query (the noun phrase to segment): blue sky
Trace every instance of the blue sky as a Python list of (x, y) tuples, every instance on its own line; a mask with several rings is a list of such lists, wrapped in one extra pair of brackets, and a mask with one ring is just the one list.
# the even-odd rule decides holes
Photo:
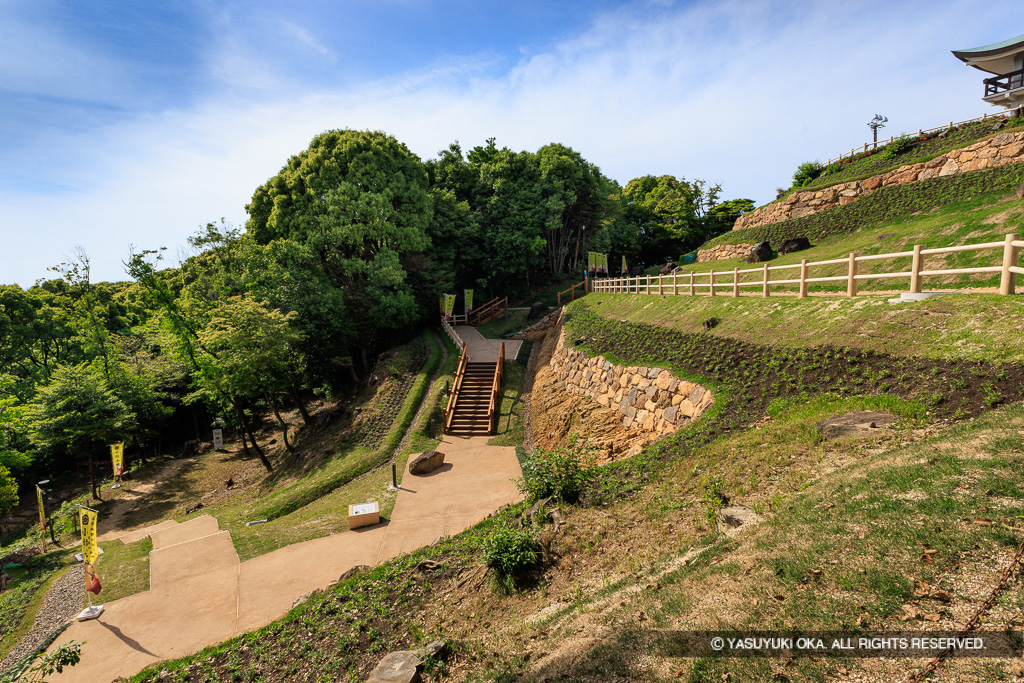
[(90, 255), (95, 280), (125, 279), (121, 264), (132, 244), (140, 248), (168, 247), (173, 255), (202, 224), (223, 218), (242, 227), (251, 193), (323, 129), (351, 127), (385, 130), (426, 160), (456, 139), (469, 148), (495, 136), (499, 145), (533, 150), (551, 141), (570, 145), (621, 183), (650, 172), (721, 182), (725, 197), (749, 197), (759, 204), (769, 200), (802, 160), (827, 158), (869, 139), (866, 123), (877, 111), (891, 119), (885, 134), (917, 130), (994, 111), (980, 100), (982, 73), (959, 64), (949, 51), (993, 42), (1024, 32), (1024, 3), (941, 1), (755, 1), (425, 2), (409, 0), (275, 2), (198, 0), (187, 2), (0, 0), (0, 283), (31, 285), (79, 244)]

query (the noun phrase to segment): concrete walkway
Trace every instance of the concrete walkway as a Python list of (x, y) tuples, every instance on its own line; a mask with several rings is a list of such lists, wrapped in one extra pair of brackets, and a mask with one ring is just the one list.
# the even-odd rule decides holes
[(152, 536), (154, 549), (150, 554), (151, 590), (106, 604), (104, 613), (96, 620), (72, 623), (50, 649), (70, 639), (85, 643), (80, 663), (49, 680), (100, 683), (131, 675), (158, 661), (188, 655), (240, 633), (266, 625), (288, 612), (297, 597), (327, 586), (353, 565), (375, 565), (429, 544), (441, 537), (457, 534), (503, 506), (522, 499), (512, 480), (522, 475), (513, 447), (487, 447), (487, 437), (446, 437), (437, 449), (446, 454), (444, 466), (425, 476), (404, 475), (390, 522), (300, 543), (240, 563), (227, 531), (220, 531), (215, 518), (203, 515), (181, 524), (164, 523), (123, 536), (125, 543)]
[(492, 362), (496, 361), (501, 343), (504, 342), (505, 346), (504, 359), (509, 360), (515, 359), (522, 344), (522, 340), (501, 340), (485, 338), (475, 327), (464, 325), (459, 325), (454, 328), (460, 338), (467, 343), (469, 360), (476, 362)]

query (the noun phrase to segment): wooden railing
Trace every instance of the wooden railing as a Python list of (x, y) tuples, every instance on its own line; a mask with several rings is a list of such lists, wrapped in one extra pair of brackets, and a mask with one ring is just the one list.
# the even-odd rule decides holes
[(499, 407), (501, 383), (503, 372), (503, 365), (505, 346), (504, 341), (499, 345), (499, 350), (488, 410), (488, 428), (491, 435), (495, 434), (497, 426), (496, 422), (500, 412)]
[(1024, 68), (990, 78), (984, 79), (985, 91), (985, 97), (987, 97), (1018, 88), (1024, 87)]
[[(558, 293), (558, 306), (562, 305), (563, 296), (570, 295), (569, 301), (572, 301), (586, 294), (588, 290), (587, 285), (588, 281), (585, 280), (575, 284), (568, 289)], [(582, 290), (578, 296), (577, 296), (576, 292), (577, 288)]]
[(465, 351), (466, 343), (457, 333), (454, 329), (453, 325), (446, 319), (442, 317), (442, 326), (446, 333), (455, 345), (461, 352)]
[[(797, 297), (806, 298), (811, 284), (823, 282), (846, 282), (847, 296), (857, 296), (860, 281), (876, 279), (909, 278), (909, 292), (922, 293), (922, 278), (934, 276), (1000, 273), (999, 295), (1013, 295), (1016, 291), (1016, 276), (1024, 273), (1024, 269), (1019, 266), (1020, 251), (1024, 246), (1019, 234), (1007, 234), (1003, 241), (950, 247), (926, 249), (916, 244), (911, 251), (859, 256), (852, 252), (845, 258), (813, 262), (804, 259), (798, 264), (770, 266), (766, 263), (758, 268), (745, 269), (733, 268), (731, 280), (719, 281), (719, 277), (728, 277), (730, 271), (680, 274), (615, 278), (595, 281), (592, 285), (594, 292), (672, 295), (706, 293), (715, 297), (721, 288), (729, 288), (733, 297), (739, 297), (741, 288), (760, 287), (763, 298), (770, 296), (772, 288), (785, 285), (797, 285)], [(924, 256), (983, 250), (1002, 249), (1001, 265), (968, 268), (924, 269)], [(909, 270), (884, 273), (860, 273), (860, 264), (873, 260), (911, 258)], [(810, 268), (841, 265), (847, 265), (847, 273), (843, 275), (810, 277)], [(798, 270), (797, 276), (784, 279), (772, 279), (772, 272)], [(757, 272), (762, 276), (754, 280), (742, 281), (741, 276)]]
[[(929, 129), (919, 129), (917, 133), (917, 138), (922, 138), (927, 135), (945, 130), (951, 130), (955, 127), (968, 123), (981, 122), (1009, 117), (1010, 113), (1002, 113), (990, 114), (986, 113), (981, 116), (958, 122), (953, 122)], [(862, 147), (860, 146), (854, 148), (849, 151), (827, 161), (826, 166), (830, 165), (845, 158), (852, 157), (857, 154), (866, 153), (869, 149), (876, 149), (889, 143), (903, 135), (898, 136), (894, 135), (887, 139), (869, 143), (864, 143)]]
[(454, 410), (465, 374), (468, 358), (467, 346), (463, 346), (462, 351), (450, 394), (448, 403), (443, 414), (443, 430), (446, 434), (450, 430), (452, 420), (454, 416)]
[(508, 308), (508, 297), (497, 297), (479, 307), (472, 310), (468, 317), (467, 324), (476, 326), (484, 324), (503, 312)]

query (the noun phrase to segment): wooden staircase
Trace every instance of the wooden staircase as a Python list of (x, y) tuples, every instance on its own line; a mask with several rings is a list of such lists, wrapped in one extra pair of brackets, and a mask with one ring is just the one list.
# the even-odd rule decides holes
[(499, 409), (500, 388), (503, 371), (504, 345), (502, 342), (497, 360), (493, 362), (469, 362), (467, 352), (463, 352), (453, 387), (444, 416), (444, 430), (446, 434), (461, 436), (494, 435)]

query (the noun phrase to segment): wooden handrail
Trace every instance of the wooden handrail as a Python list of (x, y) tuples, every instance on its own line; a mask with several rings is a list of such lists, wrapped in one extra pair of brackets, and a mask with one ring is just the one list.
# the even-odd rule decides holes
[[(801, 298), (807, 295), (807, 285), (812, 283), (847, 281), (847, 296), (857, 296), (856, 282), (871, 279), (910, 278), (910, 292), (921, 292), (921, 276), (1001, 273), (999, 293), (1005, 295), (1015, 294), (1016, 276), (1022, 272), (1018, 262), (1024, 245), (1018, 233), (1007, 234), (1003, 241), (924, 249), (921, 245), (915, 245), (913, 250), (881, 254), (863, 255), (852, 254), (847, 258), (818, 261), (775, 266), (764, 265), (758, 269), (732, 270), (732, 282), (716, 280), (716, 276), (727, 276), (730, 271), (690, 272), (688, 289), (691, 296), (696, 294), (697, 289), (705, 290), (714, 296), (716, 291), (731, 287), (733, 297), (739, 296), (741, 287), (762, 287), (762, 296), (770, 296), (771, 287), (786, 285), (798, 285)], [(660, 295), (665, 296), (666, 290), (673, 294), (679, 294), (677, 274), (662, 276), (646, 276), (618, 278), (604, 282), (594, 282), (595, 291), (610, 293), (641, 293), (652, 294), (655, 279)], [(942, 269), (927, 269), (923, 267), (924, 256), (984, 250), (1000, 250), (1002, 257), (1000, 265)], [(898, 258), (912, 258), (910, 270), (885, 273), (859, 273), (857, 265), (863, 262)], [(847, 275), (809, 277), (810, 267), (833, 266), (848, 263)], [(770, 280), (771, 271), (799, 269), (799, 277)], [(759, 271), (762, 275), (760, 280), (742, 282), (739, 276)], [(707, 282), (697, 283), (695, 278), (704, 278)], [(671, 278), (669, 286), (663, 281), (666, 277)]]
[(449, 401), (443, 415), (444, 432), (446, 433), (450, 430), (455, 408), (468, 362), (468, 345), (464, 345), (454, 380), (451, 394), (449, 396)]
[(985, 86), (985, 97), (1001, 93), (1002, 92), (1024, 87), (1024, 68), (982, 80)]
[[(587, 293), (587, 288), (588, 280), (586, 280), (576, 283), (566, 290), (559, 292), (557, 298), (558, 306), (562, 306), (562, 297), (566, 294), (571, 294), (570, 302), (575, 300), (575, 298), (581, 297)], [(583, 290), (578, 297), (576, 295), (576, 289), (582, 286)]]
[(497, 297), (477, 308), (473, 309), (466, 324), (475, 325), (480, 325), (489, 321), (504, 311), (508, 308), (508, 298), (507, 297)]
[(488, 428), (491, 435), (495, 434), (496, 428), (496, 419), (498, 411), (498, 401), (500, 394), (501, 382), (503, 374), (503, 366), (505, 343), (501, 342), (497, 359), (488, 410)]

